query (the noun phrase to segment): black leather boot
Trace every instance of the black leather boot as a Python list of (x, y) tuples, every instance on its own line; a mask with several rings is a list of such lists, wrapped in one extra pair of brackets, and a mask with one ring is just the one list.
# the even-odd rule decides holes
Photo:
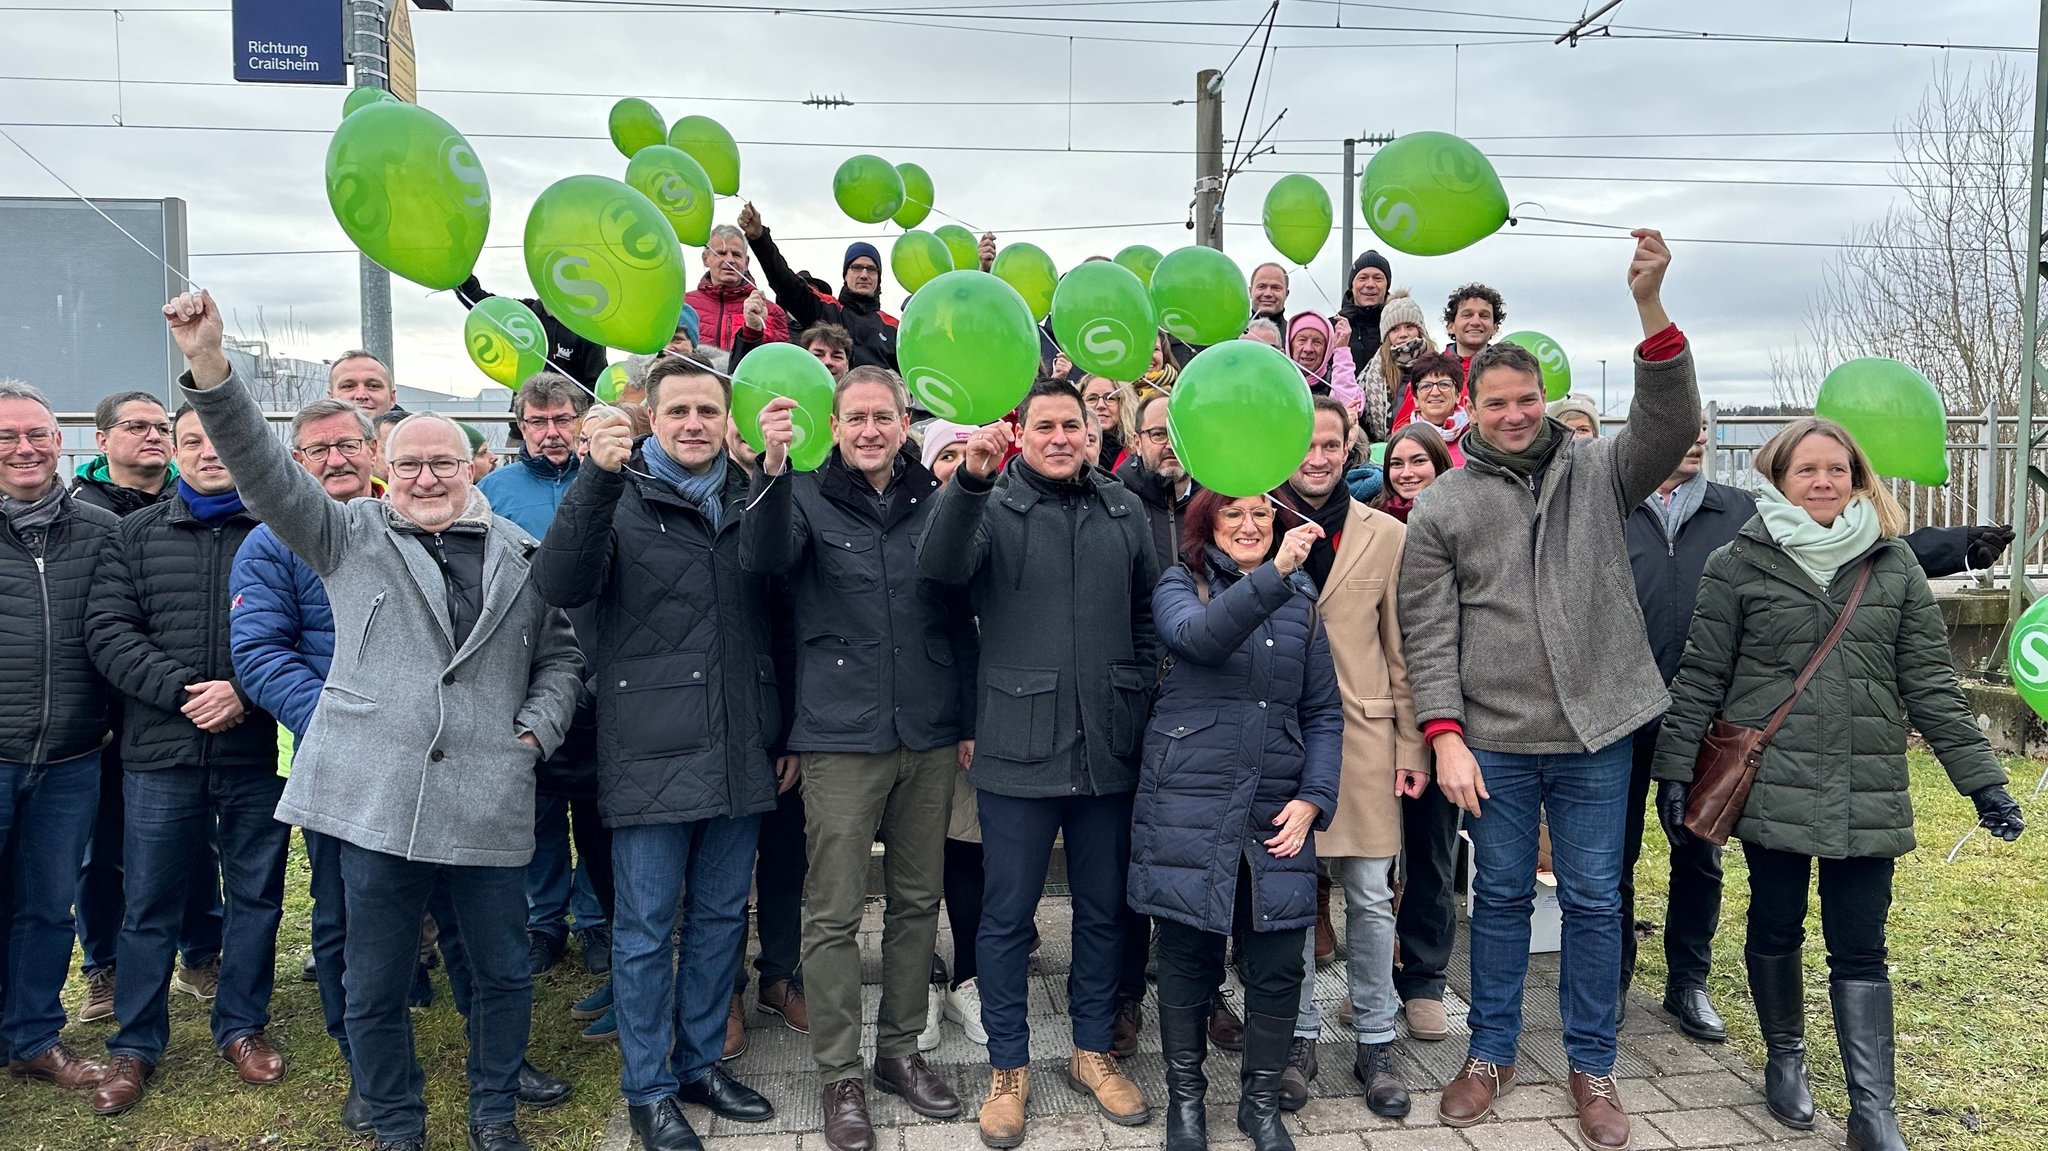
[(1409, 1114), (1411, 1103), (1410, 1093), (1393, 1070), (1391, 1063), (1391, 1043), (1359, 1043), (1353, 1073), (1365, 1088), (1365, 1103), (1372, 1113), (1385, 1117), (1403, 1117)]
[(645, 1151), (704, 1151), (704, 1145), (691, 1126), (674, 1096), (650, 1105), (634, 1105), (629, 1107), (629, 1121), (631, 1129)]
[(1208, 1083), (1203, 1066), (1206, 1055), (1210, 1000), (1193, 1006), (1176, 1006), (1160, 1003), (1157, 1010), (1167, 1093), (1165, 1151), (1207, 1151), (1205, 1104)]
[(1815, 1111), (1807, 1069), (1803, 1009), (1803, 969), (1801, 952), (1772, 956), (1745, 951), (1748, 979), (1761, 1030), (1767, 1049), (1765, 1094), (1768, 1110), (1778, 1122), (1799, 1131), (1813, 1128)]
[(1861, 981), (1835, 981), (1829, 985), (1850, 1105), (1847, 1127), (1847, 1151), (1906, 1151), (1895, 1114), (1895, 1047), (1893, 994), (1889, 982)]
[(1295, 1145), (1284, 1124), (1280, 1101), (1282, 1075), (1287, 1067), (1296, 1018), (1260, 1015), (1247, 1012), (1241, 1066), (1241, 1096), (1236, 1115), (1238, 1128), (1251, 1140), (1254, 1151), (1295, 1151)]

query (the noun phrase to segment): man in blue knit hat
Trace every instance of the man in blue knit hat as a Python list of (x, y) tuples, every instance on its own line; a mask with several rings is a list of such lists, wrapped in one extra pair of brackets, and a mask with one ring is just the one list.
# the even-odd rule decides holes
[(835, 297), (828, 288), (789, 267), (750, 201), (743, 208), (737, 221), (777, 302), (791, 317), (794, 339), (801, 340), (800, 331), (820, 323), (839, 324), (851, 334), (854, 343), (849, 359), (852, 367), (877, 366), (897, 371), (897, 318), (880, 309), (881, 257), (875, 245), (860, 241), (848, 246), (842, 264), (842, 286)]

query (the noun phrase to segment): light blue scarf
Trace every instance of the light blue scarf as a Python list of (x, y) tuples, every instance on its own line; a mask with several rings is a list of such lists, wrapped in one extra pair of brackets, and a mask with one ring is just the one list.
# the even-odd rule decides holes
[(1823, 528), (1803, 507), (1793, 504), (1768, 481), (1759, 480), (1758, 512), (1771, 537), (1824, 592), (1840, 568), (1875, 545), (1880, 535), (1876, 509), (1867, 497), (1854, 495), (1832, 525)]
[(724, 512), (722, 496), (727, 474), (727, 455), (721, 451), (703, 475), (694, 475), (665, 452), (656, 436), (650, 436), (643, 441), (643, 458), (651, 475), (675, 488), (682, 498), (699, 508), (709, 522), (714, 533), (721, 529)]

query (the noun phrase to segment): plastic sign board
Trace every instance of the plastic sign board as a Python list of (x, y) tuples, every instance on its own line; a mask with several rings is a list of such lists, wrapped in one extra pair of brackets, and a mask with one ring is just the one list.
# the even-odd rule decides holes
[(235, 80), (247, 82), (343, 85), (348, 82), (343, 0), (233, 0), (232, 25)]

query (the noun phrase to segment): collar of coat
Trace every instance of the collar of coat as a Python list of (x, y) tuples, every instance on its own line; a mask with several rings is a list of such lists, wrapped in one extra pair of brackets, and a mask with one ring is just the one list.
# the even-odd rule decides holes
[[(886, 491), (881, 526), (886, 529), (907, 518), (920, 500), (929, 500), (941, 485), (924, 466), (910, 443), (906, 441), (895, 458), (893, 474)], [(866, 477), (846, 463), (836, 445), (819, 473), (820, 492), (824, 497), (860, 515), (872, 517), (875, 513), (873, 490)]]
[[(1731, 557), (1741, 560), (1760, 572), (1778, 579), (1831, 605), (1845, 598), (1856, 577), (1857, 570), (1864, 561), (1890, 547), (1906, 548), (1905, 543), (1896, 537), (1880, 537), (1873, 545), (1840, 567), (1828, 588), (1820, 588), (1812, 579), (1770, 535), (1760, 515), (1752, 517), (1739, 531), (1736, 540), (1728, 546)], [(1917, 568), (1918, 562), (1908, 550), (1908, 557)]]
[[(1021, 514), (1026, 514), (1040, 501), (1048, 498), (1046, 492), (1023, 473), (1028, 467), (1019, 456), (1003, 472), (998, 481), (997, 496), (1003, 505)], [(1086, 489), (1088, 500), (1101, 504), (1107, 513), (1115, 518), (1132, 514), (1133, 499), (1129, 490), (1113, 478), (1084, 467), (1079, 476), (1079, 486)]]

